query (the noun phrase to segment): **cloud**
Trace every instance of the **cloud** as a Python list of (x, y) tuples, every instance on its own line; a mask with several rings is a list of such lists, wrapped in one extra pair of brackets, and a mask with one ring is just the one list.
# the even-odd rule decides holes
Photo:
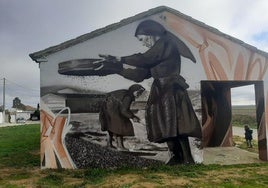
[(231, 95), (232, 105), (255, 105), (255, 94), (254, 85), (247, 85), (249, 86), (245, 86), (233, 88), (231, 90)]
[[(33, 90), (39, 90), (40, 78), (38, 65), (29, 58), (29, 54), (63, 42), (108, 25), (155, 7), (163, 5), (170, 7), (205, 23), (225, 33), (233, 36), (263, 50), (268, 50), (267, 34), (268, 30), (268, 4), (266, 0), (235, 0), (205, 0), (201, 1), (191, 0), (175, 0), (171, 1), (163, 0), (123, 0), (115, 0), (111, 1), (103, 0), (76, 0), (75, 2), (72, 0), (48, 0), (44, 1), (38, 0), (25, 0), (21, 1), (11, 0), (1, 0), (0, 3), (0, 72), (0, 79), (4, 77), (21, 85), (29, 87), (29, 99), (22, 99), (26, 102), (31, 101)], [(22, 95), (18, 88), (17, 95)], [(12, 100), (7, 102), (11, 104)]]

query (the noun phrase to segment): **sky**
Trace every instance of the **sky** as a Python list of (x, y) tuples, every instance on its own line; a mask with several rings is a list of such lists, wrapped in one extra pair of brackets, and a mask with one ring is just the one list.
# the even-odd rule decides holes
[[(7, 108), (12, 107), (12, 102), (15, 97), (19, 97), (23, 104), (35, 107), (39, 103), (40, 75), (38, 64), (31, 60), (28, 54), (53, 46), (111, 24), (158, 6), (167, 6), (200, 21), (225, 33), (239, 39), (264, 51), (268, 52), (268, 0), (262, 0), (186, 0), (98, 0), (0, 0), (0, 106), (3, 102), (3, 77), (6, 81), (5, 103)], [(252, 87), (245, 87), (241, 89), (242, 91), (244, 100), (248, 102), (254, 100)], [(232, 90), (232, 95), (237, 96), (241, 91)], [(231, 101), (235, 104), (235, 98)]]

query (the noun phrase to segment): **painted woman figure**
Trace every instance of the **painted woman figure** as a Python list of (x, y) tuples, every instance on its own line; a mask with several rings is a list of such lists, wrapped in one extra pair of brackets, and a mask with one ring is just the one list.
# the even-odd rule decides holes
[(134, 136), (134, 131), (132, 123), (130, 120), (132, 118), (134, 122), (138, 122), (141, 120), (137, 116), (136, 117), (130, 109), (131, 104), (136, 100), (134, 99), (138, 97), (146, 90), (142, 86), (138, 84), (134, 84), (127, 89), (123, 89), (114, 91), (107, 93), (106, 98), (104, 102), (100, 111), (99, 118), (101, 125), (101, 131), (108, 131), (108, 135), (107, 146), (112, 148), (116, 148), (112, 143), (113, 139), (113, 136), (116, 136), (117, 148), (117, 149), (122, 150), (126, 150), (123, 143), (123, 136)]
[(180, 76), (181, 62), (181, 54), (195, 62), (195, 59), (186, 45), (174, 35), (166, 30), (161, 24), (151, 20), (147, 20), (141, 23), (140, 23), (136, 30), (135, 36), (143, 41), (152, 45), (149, 50), (142, 54), (136, 54), (121, 58), (121, 63), (131, 65), (140, 68), (149, 69), (149, 75), (154, 78), (147, 104), (146, 115), (146, 121), (148, 137), (149, 141), (158, 143), (167, 142), (167, 144), (171, 153), (171, 157), (167, 163), (170, 164), (184, 163), (186, 164), (194, 162), (191, 153), (188, 138), (188, 136), (198, 137), (201, 138), (201, 127), (194, 111), (186, 89), (189, 87), (184, 78)]

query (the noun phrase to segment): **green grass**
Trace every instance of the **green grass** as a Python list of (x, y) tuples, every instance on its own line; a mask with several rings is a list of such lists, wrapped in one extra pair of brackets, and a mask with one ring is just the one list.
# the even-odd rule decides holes
[(235, 144), (235, 146), (241, 149), (246, 150), (250, 152), (256, 153), (260, 152), (258, 150), (258, 141), (253, 139), (252, 142), (252, 146), (253, 146), (252, 148), (248, 148), (246, 143), (245, 138), (241, 137), (235, 135), (234, 137), (233, 135), (233, 140)]
[(50, 173), (44, 177), (39, 179), (38, 181), (38, 185), (41, 186), (48, 186), (50, 187), (55, 186), (59, 186), (63, 184), (64, 182), (64, 178), (61, 174), (57, 173)]
[(0, 166), (11, 167), (28, 167), (39, 166), (40, 162), (39, 150), (40, 144), (40, 137), (39, 135), (40, 125), (34, 124), (36, 125), (23, 125), (10, 127), (6, 127), (0, 128)]
[(232, 105), (232, 113), (235, 114), (245, 114), (253, 116), (257, 115), (256, 114), (256, 106), (254, 105)]
[(252, 128), (257, 128), (256, 111), (256, 106), (254, 105), (245, 105), (239, 106), (240, 105), (236, 106), (232, 106), (232, 125), (234, 126), (243, 127), (247, 124), (248, 125)]
[(247, 124), (250, 128), (255, 128), (256, 130), (257, 126), (257, 122), (255, 117), (253, 116), (240, 114), (236, 114), (232, 116), (232, 124), (233, 126), (242, 127)]
[[(120, 187), (124, 188), (137, 187), (142, 187), (146, 184), (149, 187), (214, 187), (252, 187), (256, 188), (261, 187), (268, 187), (268, 163), (243, 164), (239, 165), (205, 165), (201, 164), (193, 165), (181, 165), (173, 166), (161, 165), (144, 168), (132, 168), (126, 167), (118, 169), (102, 169), (96, 168), (68, 170), (62, 169), (54, 170), (52, 169), (40, 170), (39, 151), (40, 125), (24, 125), (22, 126), (0, 128), (0, 187), (78, 187)], [(243, 138), (234, 138), (237, 143), (239, 142), (243, 149)], [(28, 179), (30, 183), (25, 183)], [(181, 185), (178, 180), (181, 180)], [(135, 178), (131, 177), (133, 174)]]

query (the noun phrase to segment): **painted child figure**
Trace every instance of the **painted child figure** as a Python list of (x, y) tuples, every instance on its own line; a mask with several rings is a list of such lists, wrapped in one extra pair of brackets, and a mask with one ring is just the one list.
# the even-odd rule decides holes
[(99, 118), (101, 125), (101, 131), (108, 131), (107, 146), (111, 148), (116, 148), (112, 143), (114, 135), (116, 137), (117, 147), (118, 150), (126, 150), (123, 143), (123, 136), (134, 136), (134, 131), (132, 123), (130, 120), (131, 118), (135, 123), (140, 121), (139, 117), (135, 116), (130, 109), (131, 104), (136, 100), (134, 99), (138, 97), (146, 90), (142, 86), (138, 84), (131, 85), (128, 89), (124, 89), (113, 91), (107, 94), (100, 111)]

